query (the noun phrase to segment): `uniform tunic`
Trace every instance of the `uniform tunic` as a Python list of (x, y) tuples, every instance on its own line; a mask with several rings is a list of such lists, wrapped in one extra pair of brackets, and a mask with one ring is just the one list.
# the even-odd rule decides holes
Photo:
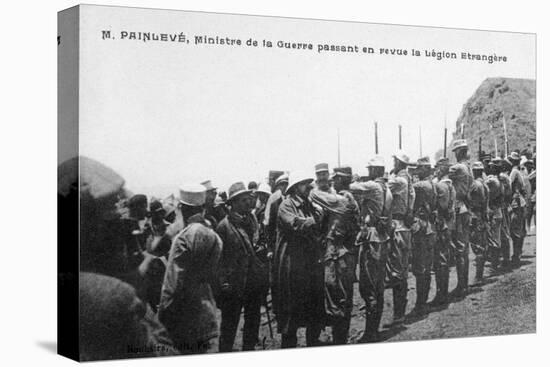
[(437, 236), (434, 248), (434, 261), (433, 263), (435, 271), (444, 271), (448, 273), (451, 243), (451, 232), (455, 226), (455, 206), (456, 194), (452, 182), (447, 176), (435, 183), (437, 198), (437, 217), (435, 225)]
[(388, 257), (387, 268), (387, 274), (389, 285), (394, 286), (407, 281), (409, 261), (409, 256), (411, 248), (411, 235), (409, 225), (405, 223), (406, 217), (412, 214), (415, 198), (415, 192), (412, 186), (412, 179), (406, 170), (402, 170), (395, 174), (390, 176), (388, 183), (393, 199), (391, 209), (392, 219), (394, 227), (394, 234)]
[(503, 194), (502, 203), (502, 213), (501, 238), (501, 252), (504, 263), (510, 260), (511, 232), (510, 234), (511, 209), (512, 193), (511, 182), (508, 174), (504, 173), (500, 173), (498, 177), (500, 182), (501, 182)]
[(437, 192), (435, 186), (430, 179), (425, 179), (415, 183), (413, 187), (415, 191), (414, 212), (415, 218), (415, 222), (412, 227), (412, 271), (415, 276), (419, 275), (430, 276), (433, 260), (433, 249), (436, 238), (436, 234), (434, 228), (435, 213), (437, 201)]
[(498, 177), (494, 175), (489, 175), (486, 180), (486, 184), (489, 191), (489, 202), (488, 204), (489, 208), (488, 212), (489, 226), (488, 242), (489, 260), (496, 266), (499, 261), (501, 246), (501, 237), (503, 217), (503, 211), (504, 189)]
[(348, 190), (343, 190), (337, 194), (330, 194), (317, 190), (310, 193), (313, 202), (323, 208), (324, 214), (323, 237), (324, 253), (325, 307), (328, 322), (333, 326), (333, 337), (337, 343), (346, 343), (353, 304), (353, 285), (355, 278), (355, 240), (359, 228), (358, 223), (359, 207), (352, 194)]
[(470, 238), (472, 250), (476, 256), (476, 261), (484, 262), (487, 250), (488, 232), (488, 216), (489, 190), (482, 177), (479, 177), (473, 181), (470, 194), (472, 215), (470, 228), (471, 234)]
[(384, 304), (385, 272), (390, 243), (392, 195), (383, 179), (378, 179), (362, 183), (354, 183), (350, 187), (360, 206), (361, 217), (362, 221), (361, 230), (357, 238), (357, 244), (359, 248), (359, 291), (365, 302), (367, 322), (365, 333), (372, 333), (378, 330)]
[(455, 218), (455, 228), (452, 234), (452, 240), (453, 250), (455, 254), (458, 280), (458, 287), (462, 289), (467, 288), (468, 284), (469, 257), (470, 235), (470, 223), (471, 219), (470, 206), (470, 189), (474, 179), (467, 161), (463, 160), (450, 167), (449, 172), (449, 177), (452, 181), (456, 193)]
[(512, 208), (510, 220), (510, 232), (513, 243), (513, 257), (518, 262), (521, 256), (524, 238), (526, 234), (525, 214), (526, 202), (525, 197), (526, 193), (524, 179), (522, 174), (516, 165), (512, 170), (510, 174), (510, 178), (512, 191), (512, 199), (511, 208)]

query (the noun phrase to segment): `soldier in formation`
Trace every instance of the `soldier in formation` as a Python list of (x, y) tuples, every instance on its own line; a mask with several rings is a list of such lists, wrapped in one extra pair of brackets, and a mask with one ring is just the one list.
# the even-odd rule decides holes
[[(383, 157), (375, 156), (369, 160), (365, 172), (354, 175), (349, 166), (334, 167), (331, 177), (328, 164), (321, 163), (312, 168), (311, 173), (270, 171), (269, 183), (233, 183), (227, 193), (221, 192), (208, 180), (199, 185), (187, 185), (181, 188), (177, 200), (150, 200), (142, 194), (126, 197), (123, 179), (100, 163), (82, 158), (79, 163), (86, 166), (88, 185), (77, 194), (71, 189), (75, 183), (60, 185), (60, 208), (80, 200), (82, 218), (81, 258), (83, 299), (90, 299), (83, 333), (83, 358), (92, 358), (103, 350), (109, 351), (105, 358), (121, 357), (125, 352), (104, 346), (138, 341), (144, 345), (156, 343), (164, 347), (153, 355), (210, 352), (219, 336), (217, 351), (233, 351), (241, 314), (244, 319), (242, 350), (254, 350), (259, 346), (262, 311), (266, 316), (271, 330), (270, 312), (274, 313), (283, 349), (298, 346), (298, 329), (305, 328), (306, 346), (322, 345), (321, 331), (330, 326), (333, 344), (348, 344), (355, 283), (364, 302), (365, 324), (360, 342), (382, 341), (380, 330), (386, 288), (391, 288), (393, 319), (387, 327), (399, 327), (466, 295), (470, 287), (483, 285), (485, 263), (491, 263), (490, 276), (520, 265), (524, 239), (531, 226), (536, 194), (536, 156), (522, 159), (516, 151), (503, 159), (484, 155), (480, 162), (469, 163), (468, 143), (460, 138), (450, 145), (457, 163), (444, 156), (432, 167), (428, 157), (421, 157), (414, 164), (402, 149), (393, 154), (393, 168), (388, 176)], [(110, 322), (102, 312), (112, 312), (111, 307), (123, 307), (136, 325), (116, 323), (108, 341), (95, 340), (103, 322)], [(414, 309), (407, 315), (409, 268), (416, 280)], [(93, 298), (103, 299), (109, 289), (128, 301), (117, 305), (106, 302), (97, 305)], [(470, 286), (468, 277), (470, 247), (475, 257), (475, 280)], [(449, 294), (450, 270), (454, 259), (457, 287)], [(124, 333), (123, 328), (139, 328), (146, 323), (145, 334)], [(429, 302), (433, 271), (435, 275), (435, 297)], [(68, 161), (60, 170), (67, 173), (75, 164)], [(94, 180), (94, 171), (102, 180)], [(145, 311), (134, 310), (137, 304)]]

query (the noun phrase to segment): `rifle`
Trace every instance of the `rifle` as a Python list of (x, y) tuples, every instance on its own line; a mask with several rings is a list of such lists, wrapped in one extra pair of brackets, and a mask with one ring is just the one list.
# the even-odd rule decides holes
[(445, 127), (444, 130), (444, 142), (443, 153), (443, 157), (446, 158), (447, 156), (447, 127)]
[(421, 157), (423, 156), (422, 151), (422, 135), (421, 126), (419, 126), (419, 156)]
[(509, 152), (508, 142), (508, 138), (506, 125), (506, 121), (504, 115), (503, 117), (503, 128), (504, 132), (505, 148), (505, 155), (508, 156)]
[(478, 143), (478, 160), (481, 161), (482, 161), (483, 156), (482, 158), (483, 153), (482, 148), (482, 137), (480, 136)]
[(377, 155), (379, 154), (378, 143), (378, 125), (376, 121), (374, 122), (375, 136), (375, 154)]
[(399, 132), (399, 149), (402, 149), (402, 126), (400, 125), (398, 126)]

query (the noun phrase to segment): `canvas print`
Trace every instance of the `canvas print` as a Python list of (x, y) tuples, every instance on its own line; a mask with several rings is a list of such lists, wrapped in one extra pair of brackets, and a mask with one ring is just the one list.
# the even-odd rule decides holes
[(59, 122), (58, 186), (59, 228), (59, 352), (78, 361), (279, 349), (525, 333), (536, 332), (536, 34), (151, 9), (82, 5), (59, 12), (58, 40)]

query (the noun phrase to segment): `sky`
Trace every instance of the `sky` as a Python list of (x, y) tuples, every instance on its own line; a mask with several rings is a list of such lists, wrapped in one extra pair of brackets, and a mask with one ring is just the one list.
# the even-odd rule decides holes
[[(351, 165), (354, 171), (361, 169), (374, 154), (374, 121), (378, 121), (380, 154), (391, 164), (391, 155), (398, 149), (398, 125), (403, 125), (403, 148), (415, 161), (420, 155), (419, 133), (422, 129), (422, 153), (431, 157), (443, 146), (443, 128), (447, 125), (450, 138), (462, 106), (487, 77), (535, 78), (535, 36), (526, 34), (340, 22), (107, 7), (85, 6), (81, 13), (80, 60), (80, 154), (100, 161), (119, 172), (131, 191), (161, 196), (177, 192), (178, 187), (210, 179), (222, 189), (239, 180), (265, 180), (270, 169), (312, 171), (315, 163), (328, 162), (331, 168), (338, 164), (338, 129), (340, 133), (341, 165)], [(308, 50), (218, 45), (194, 45), (193, 35), (204, 35), (246, 39), (312, 43), (314, 50)], [(432, 51), (466, 52), (506, 56), (507, 62), (488, 63), (480, 61), (437, 59), (430, 57), (379, 55), (380, 48)], [(120, 31), (186, 34), (191, 43), (120, 40)], [(329, 52), (317, 53), (318, 43), (374, 47), (375, 54)], [(101, 30), (110, 30), (115, 39), (102, 39)]]

